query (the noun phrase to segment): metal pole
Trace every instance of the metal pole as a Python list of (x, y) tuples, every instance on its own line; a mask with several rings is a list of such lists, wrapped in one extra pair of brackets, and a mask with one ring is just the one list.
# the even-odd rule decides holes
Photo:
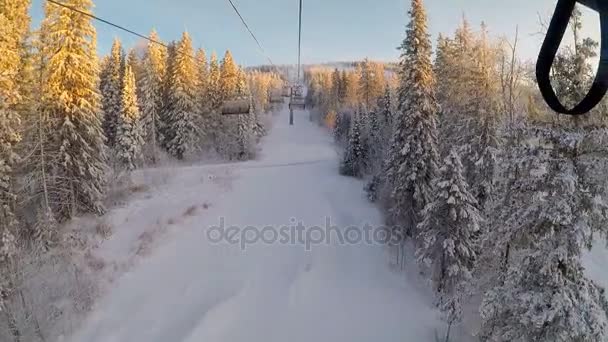
[(297, 78), (298, 84), (300, 84), (301, 64), (301, 44), (302, 24), (302, 4), (303, 0), (299, 0), (299, 28), (298, 49), (298, 71)]
[[(296, 85), (298, 86), (300, 85), (301, 65), (301, 44), (302, 22), (302, 4), (303, 0), (299, 0), (299, 22), (298, 45), (298, 54), (297, 77), (297, 81)], [(289, 124), (294, 126), (294, 114), (290, 104), (290, 113)], [(294, 95), (294, 90), (292, 87), (290, 97), (290, 102), (293, 101)]]

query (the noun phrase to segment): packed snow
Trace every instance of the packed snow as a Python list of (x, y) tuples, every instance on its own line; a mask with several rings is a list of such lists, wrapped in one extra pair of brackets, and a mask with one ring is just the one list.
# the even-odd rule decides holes
[[(313, 246), (308, 252), (303, 244), (252, 244), (243, 250), (239, 244), (216, 243), (209, 240), (205, 231), (225, 218), (226, 226), (282, 226), (302, 222), (305, 226), (324, 225), (327, 216), (340, 229), (350, 226), (382, 225), (382, 214), (365, 199), (360, 181), (337, 175), (338, 157), (330, 135), (308, 120), (308, 113), (296, 112), (295, 126), (288, 126), (288, 110), (283, 110), (276, 118), (272, 133), (262, 141), (260, 157), (255, 161), (223, 165), (177, 168), (172, 170), (174, 180), (182, 179), (188, 187), (166, 187), (162, 190), (166, 205), (172, 207), (183, 196), (214, 202), (208, 209), (197, 211), (177, 222), (174, 237), (119, 280), (106, 297), (101, 300), (81, 331), (72, 337), (71, 341), (104, 342), (143, 341), (149, 342), (184, 341), (234, 342), (309, 341), (426, 341), (434, 339), (435, 329), (442, 326), (430, 296), (415, 276), (405, 278), (403, 273), (391, 270), (386, 247), (378, 244), (339, 245), (335, 242)], [(195, 174), (207, 175), (211, 169), (220, 174), (232, 174), (234, 181), (217, 194), (209, 194), (204, 182), (191, 182)], [(151, 217), (163, 209), (153, 205), (139, 210), (148, 210)], [(119, 230), (138, 229), (126, 221)]]

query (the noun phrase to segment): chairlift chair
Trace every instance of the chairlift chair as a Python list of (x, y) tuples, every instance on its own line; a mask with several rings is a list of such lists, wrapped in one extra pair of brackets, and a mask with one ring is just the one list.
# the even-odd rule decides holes
[(283, 103), (284, 101), (282, 94), (280, 90), (271, 90), (269, 96), (269, 102), (274, 104), (275, 103)]
[(300, 95), (294, 94), (291, 98), (289, 104), (289, 109), (292, 110), (305, 110), (306, 108), (305, 103), (305, 99), (304, 97)]
[(235, 98), (237, 99), (226, 100), (222, 105), (222, 115), (247, 115), (251, 113), (251, 102), (249, 98)]

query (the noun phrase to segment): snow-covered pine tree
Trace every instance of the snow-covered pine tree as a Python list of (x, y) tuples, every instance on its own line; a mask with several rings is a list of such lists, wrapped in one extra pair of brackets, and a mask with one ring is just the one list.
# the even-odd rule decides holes
[[(139, 50), (134, 49), (136, 48), (131, 48), (126, 56), (125, 69), (122, 76), (124, 82), (124, 72), (126, 72), (126, 65), (130, 66), (135, 78), (136, 95), (138, 100), (137, 105), (141, 114), (141, 109), (143, 106), (141, 101), (144, 97), (142, 93), (143, 85), (143, 60), (140, 56)], [(124, 89), (124, 83), (122, 89), (120, 90)]]
[[(258, 115), (258, 111), (254, 107), (254, 102), (250, 105), (252, 106), (249, 115), (244, 116), (249, 122), (251, 129), (250, 133), (257, 139), (261, 138), (267, 134), (266, 130), (263, 125)], [(247, 77), (247, 75), (243, 69), (239, 68), (238, 70), (237, 87), (236, 91), (237, 97), (245, 99), (252, 99), (252, 95)]]
[(419, 245), (417, 255), (419, 262), (430, 269), (434, 287), (437, 292), (440, 307), (445, 314), (448, 325), (460, 321), (462, 313), (461, 304), (464, 294), (462, 290), (465, 284), (470, 281), (476, 255), (476, 245), (475, 236), (479, 232), (482, 219), (475, 197), (470, 193), (468, 184), (463, 174), (464, 170), (459, 154), (453, 148), (445, 159), (439, 172), (432, 201), (425, 208), (422, 213), (422, 219), (417, 227)]
[(359, 83), (360, 85), (360, 74), (356, 71), (351, 71), (346, 73), (346, 79), (344, 82), (346, 91), (345, 102), (344, 104), (346, 108), (344, 108), (353, 111), (357, 109), (361, 101), (361, 97), (359, 92), (360, 88)]
[(468, 128), (470, 138), (465, 144), (465, 151), (468, 150), (466, 164), (468, 169), (467, 176), (469, 182), (472, 186), (472, 191), (477, 198), (481, 208), (485, 207), (487, 201), (493, 192), (492, 188), (495, 178), (496, 167), (499, 150), (501, 143), (497, 133), (499, 119), (498, 115), (499, 111), (498, 103), (499, 93), (498, 73), (495, 69), (495, 51), (488, 42), (486, 25), (482, 23), (482, 29), (473, 49), (475, 63), (470, 73), (470, 77), (473, 87), (470, 96), (470, 107), (472, 120)]
[(385, 88), (383, 96), (378, 99), (378, 108), (379, 124), (382, 130), (381, 134), (384, 140), (384, 147), (387, 152), (393, 135), (393, 115), (392, 111), (391, 90), (389, 85), (387, 84)]
[(378, 106), (377, 122), (379, 131), (377, 133), (373, 132), (371, 133), (378, 136), (373, 140), (379, 140), (381, 152), (378, 159), (374, 173), (372, 178), (365, 187), (368, 199), (372, 202), (376, 202), (381, 196), (380, 192), (384, 190), (386, 179), (387, 158), (390, 151), (390, 141), (392, 140), (394, 128), (393, 125), (393, 119), (391, 99), (391, 92), (390, 87), (386, 84), (384, 95), (378, 99), (377, 108)]
[(332, 75), (332, 97), (335, 101), (334, 106), (330, 110), (336, 110), (340, 109), (344, 101), (344, 87), (340, 71), (336, 67)]
[(169, 124), (173, 103), (170, 95), (172, 86), (172, 76), (174, 73), (176, 62), (176, 56), (177, 58), (176, 50), (177, 46), (175, 41), (171, 41), (167, 45), (165, 68), (164, 77), (162, 81), (162, 109), (159, 118), (159, 137), (161, 142), (161, 146), (167, 150), (168, 148), (168, 143), (173, 137), (173, 132), (171, 132)]
[(323, 73), (319, 79), (320, 85), (321, 90), (319, 95), (320, 109), (321, 115), (318, 117), (323, 118), (326, 113), (337, 105), (337, 98), (335, 98), (331, 88), (333, 87), (330, 73)]
[(58, 126), (59, 118), (48, 111), (42, 98), (41, 82), (46, 64), (46, 59), (43, 48), (45, 44), (41, 43), (46, 39), (46, 31), (40, 30), (34, 43), (38, 49), (31, 57), (31, 77), (33, 82), (30, 86), (30, 98), (37, 100), (32, 102), (28, 116), (24, 123), (24, 140), (21, 145), (23, 149), (29, 151), (27, 159), (22, 160), (22, 170), (25, 181), (28, 185), (27, 198), (24, 198), (22, 208), (37, 208), (35, 224), (31, 226), (31, 230), (23, 230), (22, 237), (33, 246), (47, 250), (58, 242), (59, 235), (57, 229), (57, 223), (53, 209), (54, 207), (52, 200), (60, 197), (56, 183), (57, 179), (52, 166), (55, 160), (59, 158), (60, 151), (58, 147), (58, 141), (55, 130)]
[[(57, 124), (54, 133), (58, 142), (57, 159), (51, 161), (62, 194), (56, 200), (58, 218), (68, 219), (80, 212), (90, 212), (100, 214), (104, 212), (103, 200), (107, 184), (105, 176), (107, 172), (106, 156), (100, 111), (100, 95), (97, 88), (98, 82), (98, 62), (96, 50), (96, 32), (90, 17), (83, 14), (76, 14), (71, 10), (47, 3), (41, 31), (44, 31), (45, 38), (41, 43), (46, 64), (42, 76), (42, 96), (43, 110), (56, 120)], [(67, 0), (65, 4), (85, 13), (91, 13), (92, 0)], [(67, 40), (72, 44), (64, 44)]]
[(209, 90), (209, 95), (212, 108), (217, 111), (221, 108), (222, 100), (221, 87), (222, 89), (222, 73), (220, 63), (218, 60), (217, 53), (213, 52), (210, 58), (209, 65), (209, 82), (208, 86)]
[(135, 80), (135, 76), (131, 68), (130, 64), (126, 64), (122, 85), (123, 83), (121, 106), (122, 106), (119, 118), (117, 124), (116, 141), (115, 148), (117, 156), (121, 164), (125, 169), (130, 171), (135, 169), (140, 165), (141, 157), (141, 151), (143, 144), (143, 140), (141, 132), (140, 113), (137, 104), (137, 100)]
[(449, 85), (443, 82), (445, 81), (449, 81), (450, 77), (449, 73), (453, 71), (448, 63), (448, 59), (450, 44), (452, 42), (441, 33), (438, 34), (437, 47), (435, 56), (434, 69), (437, 81), (437, 100), (441, 107), (441, 111), (440, 116), (443, 117), (444, 104), (447, 102), (447, 98), (446, 94), (449, 89)]
[[(476, 87), (471, 76), (475, 67), (474, 52), (474, 36), (467, 21), (464, 17), (452, 39), (442, 36), (438, 43), (435, 68), (437, 72), (437, 89), (438, 99), (441, 110), (441, 149), (446, 153), (454, 146), (461, 146), (469, 142), (475, 134), (474, 127), (478, 115), (471, 108), (472, 94)], [(463, 154), (463, 163), (467, 156)]]
[(434, 180), (436, 176), (438, 159), (437, 144), (437, 114), (438, 106), (435, 99), (435, 80), (431, 60), (431, 44), (427, 30), (427, 19), (422, 0), (413, 0), (410, 12), (411, 20), (407, 27), (406, 36), (401, 46), (402, 53), (399, 67), (398, 112), (394, 119), (395, 131), (387, 164), (387, 184), (392, 190), (389, 201), (390, 223), (402, 226), (406, 235), (415, 236), (415, 229), (421, 213), (432, 197)]
[(238, 91), (239, 75), (239, 68), (234, 61), (233, 57), (229, 49), (225, 54), (221, 64), (221, 70), (220, 87), (222, 95), (222, 100), (224, 100), (235, 97)]
[(210, 106), (208, 134), (215, 150), (218, 155), (222, 155), (222, 147), (221, 143), (222, 131), (221, 133), (222, 125), (222, 119), (220, 111), (222, 103), (221, 86), (220, 79), (221, 81), (221, 69), (215, 52), (213, 52), (210, 58), (209, 65), (208, 96), (209, 107)]
[[(235, 158), (239, 158), (239, 152), (240, 150), (238, 138), (239, 124), (239, 117), (234, 115), (226, 116), (218, 115), (219, 121), (219, 126), (217, 132), (217, 136), (218, 140), (217, 145), (220, 155), (231, 160)], [(219, 105), (225, 101), (230, 99), (234, 99), (238, 96), (239, 86), (239, 68), (234, 61), (230, 51), (226, 51), (220, 65), (219, 92)]]
[(21, 99), (16, 107), (17, 110), (22, 117), (31, 113), (38, 99), (34, 97), (35, 78), (34, 67), (34, 58), (33, 34), (30, 27), (31, 21), (29, 10), (31, 6), (31, 0), (16, 1), (10, 0), (5, 0), (5, 4), (0, 5), (7, 9), (6, 13), (13, 18), (10, 19), (14, 22), (13, 32), (18, 36), (22, 37), (17, 47), (21, 61), (17, 79), (17, 84)]
[(342, 101), (342, 105), (346, 104), (348, 89), (349, 87), (348, 83), (349, 79), (346, 70), (342, 70), (341, 75), (341, 79), (340, 84), (341, 86), (339, 90), (340, 91), (339, 96)]
[(192, 57), (194, 53), (190, 36), (185, 32), (175, 48), (175, 60), (173, 66), (170, 70), (170, 82), (168, 92), (168, 96), (167, 131), (170, 132), (167, 143), (167, 149), (171, 155), (179, 159), (182, 159), (197, 148), (198, 136), (198, 128), (196, 124), (196, 104), (195, 100), (196, 82), (196, 67), (195, 62)]
[(377, 100), (382, 94), (384, 83), (384, 71), (382, 66), (377, 63), (372, 62), (366, 58), (361, 65), (360, 83), (359, 84), (360, 88), (359, 93), (363, 104), (367, 110), (374, 110), (377, 103)]
[(372, 111), (367, 114), (368, 128), (367, 126), (368, 137), (365, 146), (367, 147), (366, 158), (367, 159), (366, 166), (367, 173), (374, 175), (379, 171), (383, 163), (384, 157), (384, 143), (385, 141), (382, 135), (382, 129), (378, 115), (376, 111)]
[[(131, 69), (136, 81), (136, 87), (138, 84), (138, 82), (141, 76), (142, 68), (142, 66), (140, 58), (136, 49), (130, 49), (128, 53), (126, 58), (125, 71), (126, 73), (126, 66), (128, 65)], [(124, 76), (123, 74), (123, 78), (124, 80)]]
[[(142, 64), (142, 88), (138, 94), (141, 94), (140, 103), (142, 130), (142, 135), (144, 139), (143, 154), (146, 161), (156, 164), (158, 160), (158, 147), (162, 141), (160, 116), (163, 108), (163, 80), (165, 76), (166, 68), (166, 52), (165, 48), (157, 44), (151, 42), (147, 45)], [(150, 37), (155, 41), (161, 41), (156, 31), (152, 31)]]
[(99, 74), (105, 78), (100, 81), (102, 97), (102, 108), (104, 116), (103, 127), (108, 147), (114, 147), (115, 141), (118, 118), (120, 114), (122, 93), (123, 63), (123, 51), (121, 43), (117, 38), (113, 43), (110, 55), (103, 65), (105, 69)]
[(0, 263), (14, 251), (14, 239), (18, 223), (14, 212), (15, 206), (16, 194), (13, 187), (14, 183), (14, 167), (19, 160), (15, 146), (21, 141), (19, 107), (23, 100), (20, 86), (19, 74), (23, 66), (24, 46), (26, 35), (29, 29), (29, 17), (28, 12), (30, 1), (0, 0), (0, 149)]
[(597, 229), (589, 214), (595, 212), (600, 201), (584, 186), (578, 168), (579, 143), (575, 137), (566, 132), (541, 132), (536, 138), (540, 143), (533, 144), (541, 157), (528, 155), (533, 169), (527, 170), (530, 180), (520, 176), (522, 186), (517, 188), (503, 226), (486, 239), (494, 239), (497, 247), (510, 246), (506, 271), (485, 293), (481, 307), (482, 326), (480, 336), (483, 341), (525, 341), (554, 342), (579, 341), (599, 342), (608, 339), (608, 306), (603, 289), (586, 277), (581, 261), (583, 247), (589, 245), (593, 231)]
[(498, 125), (499, 77), (496, 66), (497, 50), (488, 40), (486, 25), (482, 23), (481, 31), (477, 36), (472, 33), (465, 18), (452, 39), (441, 36), (439, 40), (435, 67), (438, 77), (439, 102), (442, 108), (441, 131), (442, 150), (447, 151), (454, 146), (459, 146), (468, 181), (472, 187), (472, 191), (478, 199), (480, 207), (484, 207), (491, 192), (500, 141), (496, 133)]
[(202, 49), (198, 49), (196, 53), (197, 73), (197, 78), (195, 98), (197, 109), (197, 122), (201, 142), (201, 148), (208, 148), (212, 146), (212, 142), (209, 130), (211, 125), (211, 106), (209, 98), (209, 67), (205, 51)]
[(362, 120), (360, 114), (356, 113), (351, 119), (350, 122), (349, 141), (343, 156), (343, 159), (340, 166), (340, 172), (342, 175), (354, 177), (362, 177), (365, 170), (366, 155), (365, 154), (366, 150), (363, 144), (362, 137)]
[(349, 135), (351, 116), (344, 112), (338, 112), (336, 120), (336, 124), (333, 133), (334, 140), (337, 144), (341, 146), (345, 146), (348, 142), (348, 137)]
[[(265, 135), (265, 130), (258, 121), (256, 113), (252, 110), (247, 114), (237, 116), (237, 121), (238, 120), (236, 133), (237, 149), (238, 149), (235, 153), (237, 160), (248, 160), (255, 157), (255, 150), (256, 138)], [(250, 94), (247, 82), (246, 76), (243, 70), (239, 68), (238, 72), (236, 94), (238, 97), (245, 98), (250, 98)]]

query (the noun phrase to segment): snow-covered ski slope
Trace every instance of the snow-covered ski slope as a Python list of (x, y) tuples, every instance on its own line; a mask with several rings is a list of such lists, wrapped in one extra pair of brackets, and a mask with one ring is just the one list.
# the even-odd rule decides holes
[[(235, 180), (211, 207), (178, 224), (182, 225), (171, 239), (117, 282), (115, 286), (99, 304), (80, 332), (71, 339), (76, 342), (311, 342), (434, 341), (434, 329), (442, 326), (425, 292), (417, 283), (390, 269), (385, 246), (362, 243), (345, 247), (337, 243), (317, 245), (307, 252), (302, 244), (251, 244), (244, 250), (237, 244), (210, 242), (206, 233), (208, 227), (218, 224), (222, 216), (228, 225), (263, 227), (293, 225), (293, 220), (302, 221), (305, 226), (324, 225), (327, 216), (341, 230), (348, 226), (381, 223), (380, 213), (366, 201), (360, 181), (339, 176), (337, 155), (329, 134), (308, 121), (308, 113), (296, 111), (295, 126), (288, 126), (288, 111), (276, 116), (271, 134), (263, 140), (259, 160), (245, 163), (216, 166), (234, 174)], [(176, 168), (174, 178), (179, 179), (181, 173), (203, 172), (204, 168), (189, 167), (182, 169)], [(167, 198), (178, 198), (177, 194), (168, 194)]]

